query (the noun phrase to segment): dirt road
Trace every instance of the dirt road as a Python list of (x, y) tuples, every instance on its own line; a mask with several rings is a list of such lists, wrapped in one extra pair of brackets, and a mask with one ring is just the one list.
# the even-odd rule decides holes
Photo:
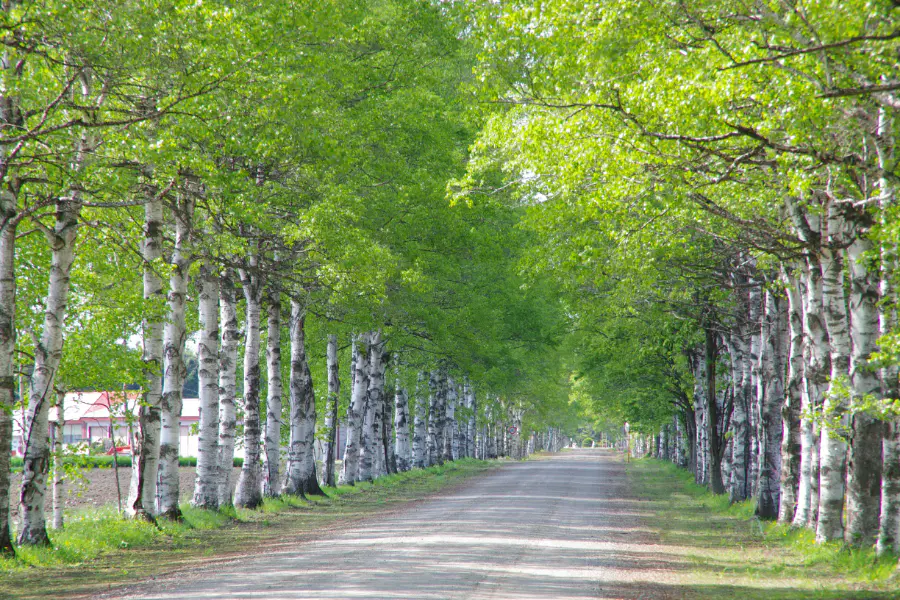
[(621, 459), (601, 450), (584, 450), (502, 467), (449, 495), (420, 502), (388, 516), (371, 519), (323, 539), (244, 558), (132, 588), (130, 598), (179, 599), (206, 598), (326, 599), (515, 599), (666, 598), (666, 568), (657, 562), (651, 538), (640, 526), (640, 504), (628, 499)]

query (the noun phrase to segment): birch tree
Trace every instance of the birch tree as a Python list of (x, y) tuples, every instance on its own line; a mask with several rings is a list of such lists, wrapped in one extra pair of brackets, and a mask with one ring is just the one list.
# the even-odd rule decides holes
[(290, 328), (291, 338), (290, 403), (291, 401), (290, 442), (284, 489), (285, 493), (297, 495), (324, 495), (318, 484), (316, 469), (314, 448), (316, 424), (316, 411), (312, 378), (306, 357), (305, 334), (305, 309), (299, 300), (292, 298)]
[(187, 333), (185, 317), (189, 269), (193, 261), (192, 244), (195, 205), (194, 190), (188, 188), (187, 180), (178, 196), (176, 205), (173, 209), (175, 241), (169, 261), (170, 269), (168, 297), (168, 315), (163, 334), (164, 358), (163, 385), (161, 404), (160, 456), (158, 470), (157, 514), (169, 518), (180, 518), (179, 497), (180, 493), (179, 462), (179, 449), (181, 430), (182, 395), (186, 370), (184, 359), (184, 350)]
[(238, 319), (236, 291), (232, 273), (227, 269), (220, 279), (220, 307), (221, 339), (218, 370), (219, 374), (218, 392), (219, 396), (218, 463), (218, 506), (223, 507), (232, 505), (232, 481), (236, 428), (236, 405), (237, 387), (236, 376), (238, 349), (240, 334)]
[(219, 418), (220, 414), (219, 397), (219, 311), (219, 276), (210, 264), (202, 264), (199, 273), (199, 317), (201, 330), (198, 348), (199, 365), (198, 369), (200, 413), (198, 449), (195, 485), (191, 502), (193, 506), (213, 510), (219, 508), (220, 459), (218, 443), (219, 439)]
[(326, 434), (322, 480), (324, 485), (332, 487), (336, 485), (334, 472), (336, 451), (336, 434), (339, 427), (338, 412), (340, 385), (338, 358), (338, 343), (336, 334), (329, 334), (327, 346), (328, 396), (327, 398), (325, 430)]
[(280, 469), (280, 460), (282, 409), (281, 352), (281, 306), (280, 293), (275, 289), (270, 288), (267, 298), (267, 342), (266, 349), (267, 383), (265, 442), (265, 450), (263, 458), (263, 493), (267, 498), (279, 495), (281, 490)]

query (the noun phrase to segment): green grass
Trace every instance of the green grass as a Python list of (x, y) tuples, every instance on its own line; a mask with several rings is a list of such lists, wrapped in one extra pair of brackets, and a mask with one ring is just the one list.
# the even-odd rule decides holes
[(754, 515), (755, 504), (752, 500), (730, 505), (727, 496), (710, 494), (705, 487), (695, 484), (691, 474), (669, 463), (652, 459), (635, 460), (627, 466), (630, 488), (640, 499), (641, 509), (651, 512), (644, 520), (657, 535), (662, 545), (673, 548), (672, 557), (690, 571), (684, 577), (684, 596), (700, 598), (739, 598), (743, 600), (779, 598), (815, 598), (826, 599), (865, 598), (900, 598), (900, 582), (897, 578), (897, 556), (876, 557), (873, 549), (850, 548), (840, 544), (816, 545), (814, 531), (759, 521)]
[(181, 506), (184, 518), (180, 521), (160, 520), (158, 526), (120, 517), (113, 506), (67, 512), (65, 529), (50, 532), (52, 545), (44, 548), (18, 548), (15, 559), (0, 559), (0, 598), (41, 598), (90, 593), (118, 584), (131, 583), (138, 572), (141, 577), (155, 576), (183, 568), (205, 558), (250, 551), (283, 538), (316, 537), (336, 522), (350, 522), (403, 503), (424, 498), (492, 468), (495, 463), (464, 459), (444, 465), (387, 476), (371, 482), (325, 489), (326, 496), (305, 498), (287, 495), (266, 500), (258, 510), (227, 508), (220, 511), (197, 509), (185, 504)]

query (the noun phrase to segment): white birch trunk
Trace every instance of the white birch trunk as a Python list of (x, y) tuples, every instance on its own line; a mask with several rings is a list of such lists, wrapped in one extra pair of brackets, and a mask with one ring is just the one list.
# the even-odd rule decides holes
[(337, 335), (329, 333), (327, 345), (328, 396), (326, 406), (326, 419), (325, 423), (326, 437), (324, 451), (323, 472), (322, 481), (325, 486), (335, 487), (335, 476), (334, 471), (336, 455), (336, 431), (339, 426), (338, 417), (338, 410), (340, 386), (338, 355), (338, 344)]
[(382, 420), (382, 428), (383, 434), (382, 445), (384, 452), (385, 469), (388, 474), (398, 473), (397, 460), (395, 452), (394, 421), (395, 417), (394, 410), (394, 406), (388, 394), (383, 394), (383, 398), (384, 416)]
[(757, 492), (759, 461), (759, 442), (758, 433), (760, 403), (764, 393), (764, 381), (761, 376), (762, 326), (762, 296), (759, 282), (751, 278), (748, 296), (748, 322), (750, 381), (750, 394), (748, 398), (748, 421), (750, 449), (749, 455), (750, 459), (749, 471), (751, 475), (750, 482), (750, 488), (751, 496), (756, 496)]
[(467, 431), (467, 449), (466, 456), (473, 458), (476, 456), (477, 408), (477, 401), (474, 389), (467, 379), (466, 386), (466, 405), (469, 412), (466, 431)]
[(147, 316), (157, 314), (156, 305), (164, 298), (163, 281), (158, 272), (162, 251), (163, 203), (154, 190), (149, 190), (144, 208), (145, 212), (142, 243), (144, 316), (142, 320), (143, 350), (143, 394), (139, 411), (138, 430), (133, 451), (132, 473), (126, 514), (141, 519), (153, 521), (156, 508), (157, 482), (160, 449), (163, 349), (163, 319)]
[[(807, 341), (804, 374), (807, 403), (803, 410), (801, 426), (801, 455), (800, 478), (798, 489), (797, 508), (792, 525), (798, 527), (815, 527), (818, 517), (819, 495), (819, 452), (820, 424), (812, 417), (821, 413), (831, 362), (828, 337), (824, 316), (822, 286), (822, 272), (818, 254), (809, 251), (804, 271), (806, 282), (805, 307), (803, 313), (803, 329)], [(814, 219), (807, 227), (813, 235), (818, 235), (818, 222)]]
[(695, 451), (696, 460), (694, 476), (697, 484), (705, 484), (707, 480), (707, 463), (706, 459), (707, 449), (705, 442), (706, 422), (705, 418), (706, 406), (705, 390), (703, 383), (705, 376), (705, 359), (700, 351), (693, 355), (692, 366), (694, 377), (694, 390), (693, 394), (695, 431)]
[(64, 481), (63, 454), (63, 443), (65, 419), (65, 394), (62, 390), (56, 393), (56, 401), (57, 417), (54, 424), (53, 473), (52, 504), (52, 528), (58, 530), (63, 528), (64, 522)]
[(395, 369), (396, 375), (395, 408), (395, 418), (396, 444), (395, 449), (398, 471), (403, 472), (410, 470), (412, 463), (410, 449), (410, 441), (408, 399), (406, 390), (402, 387), (399, 375), (399, 367)]
[[(900, 550), (900, 420), (896, 417), (887, 422), (882, 447), (883, 466), (881, 488), (881, 510), (876, 552), (879, 556)], [(883, 301), (879, 306), (879, 332), (882, 336), (894, 331), (897, 325), (897, 298), (893, 283), (897, 265), (897, 248), (895, 244), (884, 242), (880, 249), (881, 264), (880, 283), (880, 295)], [(879, 166), (886, 169), (894, 158), (892, 130), (892, 120), (885, 110), (879, 112), (877, 146)], [(888, 365), (881, 370), (883, 386), (882, 394), (886, 398), (900, 398), (900, 388), (897, 365)], [(885, 178), (879, 182), (879, 206), (882, 217), (882, 225), (887, 224), (888, 209), (894, 205), (894, 189)]]
[(412, 451), (413, 455), (413, 466), (417, 468), (424, 468), (426, 465), (426, 458), (427, 416), (426, 411), (427, 407), (424, 395), (425, 382), (424, 384), (425, 374), (419, 370), (417, 377), (414, 399), (415, 399), (414, 414), (413, 439)]
[(275, 497), (281, 493), (280, 460), (282, 413), (282, 401), (283, 389), (281, 375), (281, 301), (279, 292), (270, 290), (267, 306), (267, 341), (266, 352), (267, 374), (267, 408), (265, 432), (265, 446), (263, 470), (263, 492), (265, 497)]
[(851, 442), (848, 457), (847, 488), (847, 525), (845, 541), (856, 546), (871, 547), (875, 542), (879, 522), (881, 495), (883, 423), (865, 410), (854, 410), (869, 401), (881, 398), (881, 385), (877, 371), (868, 364), (870, 356), (876, 349), (875, 341), (878, 334), (878, 317), (879, 285), (877, 272), (868, 270), (866, 264), (867, 256), (874, 248), (874, 244), (865, 237), (867, 231), (861, 229), (847, 251), (850, 281), (849, 313), (851, 343), (850, 368), (851, 406), (853, 414), (850, 425)]
[(348, 407), (347, 426), (348, 431), (347, 438), (339, 481), (340, 485), (351, 485), (358, 480), (363, 421), (365, 412), (368, 383), (367, 370), (367, 354), (368, 334), (363, 334), (352, 341), (352, 357), (351, 362), (352, 376), (351, 399)]
[[(18, 186), (11, 185), (4, 179), (4, 184), (0, 190), (0, 448), (11, 448), (13, 434), (13, 413), (15, 401), (15, 356), (16, 334), (15, 320), (16, 306), (15, 250), (19, 212), (17, 204)], [(14, 556), (10, 519), (11, 480), (10, 475), (10, 452), (0, 452), (0, 555)], [(0, 122), (5, 127), (22, 125), (23, 117), (18, 108), (18, 98), (9, 92), (6, 78), (13, 74), (12, 62), (4, 59), (3, 88), (0, 92)], [(0, 147), (0, 172), (6, 174), (9, 166), (7, 149)], [(8, 12), (13, 4), (8, 2), (3, 8)]]
[(776, 519), (778, 515), (779, 503), (781, 460), (781, 413), (784, 396), (783, 374), (784, 370), (784, 335), (781, 302), (770, 290), (766, 290), (764, 302), (764, 320), (760, 362), (760, 373), (765, 385), (761, 386), (759, 422), (758, 426), (759, 450), (757, 481), (757, 500), (756, 515), (762, 519)]
[(731, 424), (732, 431), (731, 460), (731, 484), (729, 490), (730, 503), (740, 502), (747, 499), (750, 491), (749, 454), (748, 402), (750, 382), (750, 373), (746, 355), (747, 345), (739, 333), (729, 340), (729, 352), (733, 377), (734, 394)]
[(241, 335), (238, 320), (236, 292), (232, 275), (228, 272), (221, 278), (220, 285), (221, 350), (219, 357), (219, 400), (218, 461), (219, 470), (218, 479), (219, 507), (232, 506), (232, 478), (234, 457), (236, 426), (236, 405), (237, 383), (236, 378), (238, 347)]
[(804, 381), (804, 340), (802, 312), (804, 306), (801, 281), (792, 274), (784, 273), (787, 286), (788, 313), (790, 333), (790, 347), (788, 363), (788, 375), (784, 406), (782, 412), (782, 430), (780, 500), (778, 519), (779, 523), (789, 524), (793, 522), (797, 501), (797, 491), (800, 473), (800, 417), (802, 405), (807, 404)]
[(260, 394), (260, 337), (262, 290), (262, 284), (258, 271), (258, 258), (251, 256), (246, 267), (239, 270), (245, 302), (246, 313), (245, 321), (244, 376), (243, 417), (244, 427), (244, 443), (245, 457), (235, 491), (234, 502), (236, 506), (247, 508), (256, 508), (262, 504), (262, 478), (260, 458), (261, 433)]
[(180, 518), (179, 498), (180, 494), (179, 462), (180, 424), (183, 400), (182, 396), (186, 370), (184, 359), (184, 348), (187, 335), (185, 317), (188, 274), (191, 263), (191, 238), (194, 208), (194, 201), (189, 190), (183, 190), (180, 195), (175, 214), (175, 243), (170, 261), (170, 270), (168, 301), (169, 311), (164, 330), (164, 372), (161, 410), (160, 458), (158, 468), (157, 512), (161, 517)]
[(441, 408), (439, 412), (442, 425), (439, 429), (440, 433), (441, 450), (441, 457), (442, 461), (453, 461), (453, 425), (456, 420), (451, 418), (451, 412), (455, 410), (455, 388), (446, 368), (440, 370), (441, 375), (439, 384)]
[(290, 332), (291, 340), (290, 387), (290, 443), (285, 478), (284, 493), (296, 495), (324, 495), (316, 478), (315, 447), (316, 411), (313, 383), (305, 350), (305, 309), (299, 301), (291, 299), (291, 310)]
[(438, 443), (438, 434), (441, 423), (439, 412), (440, 405), (438, 375), (437, 371), (434, 370), (429, 373), (429, 390), (428, 409), (427, 432), (426, 461), (426, 466), (431, 466), (439, 462), (440, 456), (440, 449)]
[(367, 381), (365, 417), (363, 422), (362, 445), (359, 467), (359, 481), (369, 481), (381, 474), (381, 463), (383, 463), (382, 436), (382, 426), (380, 419), (383, 415), (384, 366), (383, 359), (383, 345), (380, 332), (374, 332), (369, 335), (367, 370)]
[(843, 223), (833, 203), (828, 206), (828, 226), (829, 242), (822, 247), (822, 281), (824, 314), (830, 341), (831, 367), (831, 379), (823, 406), (825, 420), (821, 429), (819, 507), (816, 538), (819, 543), (844, 539), (843, 515), (844, 507), (844, 473), (846, 454), (846, 444), (832, 424), (842, 428), (846, 425), (846, 399), (840, 389), (840, 382), (845, 381), (849, 371), (850, 351), (850, 339), (844, 289), (844, 272), (841, 250), (833, 245), (840, 241), (843, 227)]
[(31, 380), (28, 411), (25, 428), (25, 449), (20, 500), (21, 522), (17, 542), (21, 545), (46, 545), (50, 543), (46, 530), (45, 503), (50, 454), (48, 413), (52, 399), (54, 379), (62, 357), (64, 325), (70, 286), (70, 271), (75, 258), (75, 244), (79, 225), (78, 218), (82, 206), (80, 192), (73, 190), (69, 197), (60, 199), (57, 204), (56, 222), (53, 230), (47, 234), (52, 250), (48, 289), (41, 335), (34, 348), (35, 362)]
[(449, 439), (450, 449), (449, 455), (451, 460), (457, 460), (459, 457), (459, 445), (458, 424), (456, 418), (456, 408), (458, 400), (458, 389), (455, 380), (450, 376), (447, 381), (448, 386), (447, 399), (447, 425), (445, 432)]
[(200, 337), (198, 347), (198, 375), (200, 410), (198, 449), (195, 484), (191, 504), (196, 507), (212, 510), (219, 509), (219, 450), (218, 446), (219, 418), (219, 280), (211, 265), (205, 264), (200, 269), (199, 278), (200, 290), (198, 302), (199, 306)]

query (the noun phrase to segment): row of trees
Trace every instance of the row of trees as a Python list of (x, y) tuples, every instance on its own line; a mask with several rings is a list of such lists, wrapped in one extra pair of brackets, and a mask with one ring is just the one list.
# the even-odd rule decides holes
[[(312, 448), (317, 434), (327, 440), (323, 482), (334, 484), (334, 424), (346, 417), (351, 434), (340, 475), (348, 483), (400, 468), (468, 455), (481, 443), (481, 456), (514, 452), (503, 426), (513, 421), (524, 432), (541, 431), (525, 445), (558, 446), (560, 428), (572, 425), (560, 341), (565, 316), (550, 282), (526, 286), (517, 264), (534, 234), (516, 227), (524, 212), (499, 200), (480, 201), (475, 211), (446, 201), (446, 181), (463, 176), (469, 146), (484, 116), (464, 104), (473, 58), (471, 41), (460, 34), (450, 6), (407, 0), (296, 4), (288, 2), (56, 2), (2, 3), (0, 122), (0, 446), (10, 446), (12, 417), (24, 406), (25, 452), (17, 543), (48, 544), (45, 501), (52, 454), (48, 437), (50, 405), (67, 389), (118, 389), (134, 383), (142, 388), (127, 512), (146, 519), (179, 515), (178, 449), (187, 344), (196, 343), (201, 417), (194, 505), (213, 509), (231, 503), (230, 463), (237, 443), (246, 456), (232, 501), (249, 508), (278, 493), (317, 493), (319, 487)], [(9, 455), (0, 452), (0, 550), (11, 552)], [(354, 364), (350, 385), (341, 390), (338, 364)], [(28, 377), (26, 394), (15, 394), (16, 375)], [(391, 433), (390, 393), (398, 421)], [(288, 448), (284, 472), (278, 453)]]
[(543, 241), (525, 259), (534, 279), (552, 276), (563, 291), (574, 326), (568, 340), (577, 369), (573, 396), (600, 429), (628, 420), (636, 430), (660, 436), (660, 452), (691, 468), (715, 493), (728, 493), (733, 501), (754, 498), (759, 516), (814, 529), (820, 542), (837, 540), (897, 552), (900, 533), (900, 426), (898, 405), (897, 250), (899, 240), (895, 125), (898, 97), (896, 6), (891, 2), (716, 2), (482, 3), (468, 7), (468, 25), (481, 44), (478, 71), (484, 92), (498, 107), (481, 131), (469, 170), (456, 189), (459, 199), (476, 201), (488, 192), (525, 208), (524, 224)]

